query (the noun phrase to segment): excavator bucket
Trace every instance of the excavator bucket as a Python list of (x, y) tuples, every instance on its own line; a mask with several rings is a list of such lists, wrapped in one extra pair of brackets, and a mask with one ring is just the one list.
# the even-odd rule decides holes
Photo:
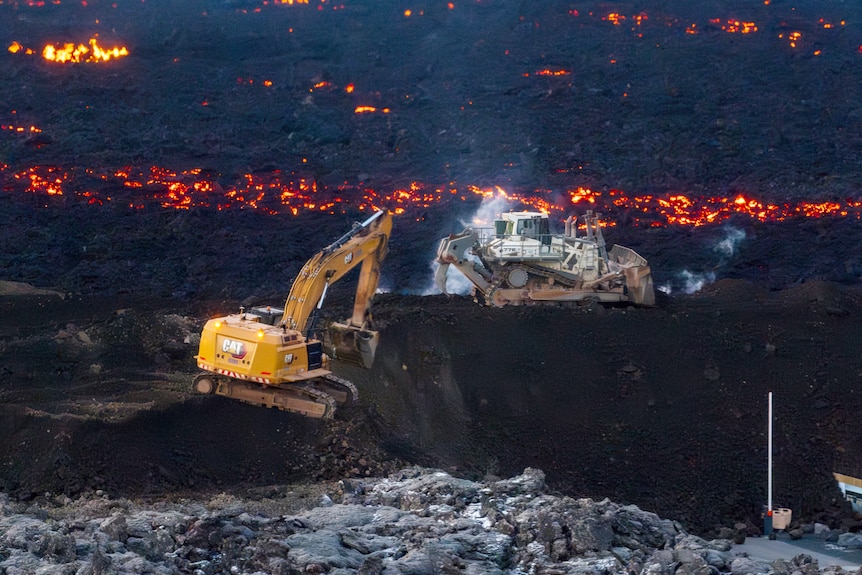
[(331, 323), (325, 334), (325, 344), (330, 356), (334, 359), (369, 369), (373, 364), (377, 346), (379, 341), (379, 332), (360, 328), (347, 324)]

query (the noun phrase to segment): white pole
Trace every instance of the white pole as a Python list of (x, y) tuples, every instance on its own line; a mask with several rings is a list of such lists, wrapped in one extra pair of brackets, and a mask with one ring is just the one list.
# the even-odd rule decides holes
[(772, 450), (773, 432), (773, 417), (772, 412), (773, 408), (772, 399), (772, 393), (771, 390), (768, 394), (768, 503), (767, 510), (770, 517), (772, 513), (772, 489), (773, 485), (772, 472)]

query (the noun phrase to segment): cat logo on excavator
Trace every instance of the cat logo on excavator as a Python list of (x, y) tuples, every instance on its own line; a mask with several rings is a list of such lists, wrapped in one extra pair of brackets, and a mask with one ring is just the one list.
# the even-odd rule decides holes
[(229, 354), (236, 359), (242, 359), (246, 356), (247, 352), (245, 345), (242, 341), (240, 341), (224, 338), (222, 345), (222, 351)]

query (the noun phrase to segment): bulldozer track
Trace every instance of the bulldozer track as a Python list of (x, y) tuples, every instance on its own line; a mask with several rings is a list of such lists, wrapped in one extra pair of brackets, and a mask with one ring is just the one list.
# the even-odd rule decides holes
[(539, 276), (554, 279), (555, 283), (559, 283), (570, 287), (577, 288), (582, 284), (582, 281), (578, 280), (573, 281), (566, 278), (560, 274), (534, 266), (522, 263), (523, 264), (518, 264), (529, 272), (528, 273)]

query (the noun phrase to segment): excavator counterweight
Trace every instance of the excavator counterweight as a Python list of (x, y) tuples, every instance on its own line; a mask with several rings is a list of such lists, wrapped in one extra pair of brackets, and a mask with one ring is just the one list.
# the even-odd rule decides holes
[[(387, 212), (379, 211), (363, 222), (354, 224), (351, 230), (308, 260), (295, 280), (283, 307), (261, 306), (209, 320), (202, 331), (197, 363), (202, 372), (193, 381), (193, 392), (205, 394), (212, 393), (260, 406), (273, 407), (315, 418), (332, 418), (337, 405), (355, 402), (358, 396), (355, 385), (331, 373), (331, 360), (347, 361), (368, 368), (372, 365), (379, 336), (371, 322), (370, 304), (379, 282), (381, 263), (387, 252), (393, 219)], [(329, 287), (358, 265), (362, 265), (351, 317), (343, 322), (333, 323), (320, 339), (317, 335), (315, 323)]]

